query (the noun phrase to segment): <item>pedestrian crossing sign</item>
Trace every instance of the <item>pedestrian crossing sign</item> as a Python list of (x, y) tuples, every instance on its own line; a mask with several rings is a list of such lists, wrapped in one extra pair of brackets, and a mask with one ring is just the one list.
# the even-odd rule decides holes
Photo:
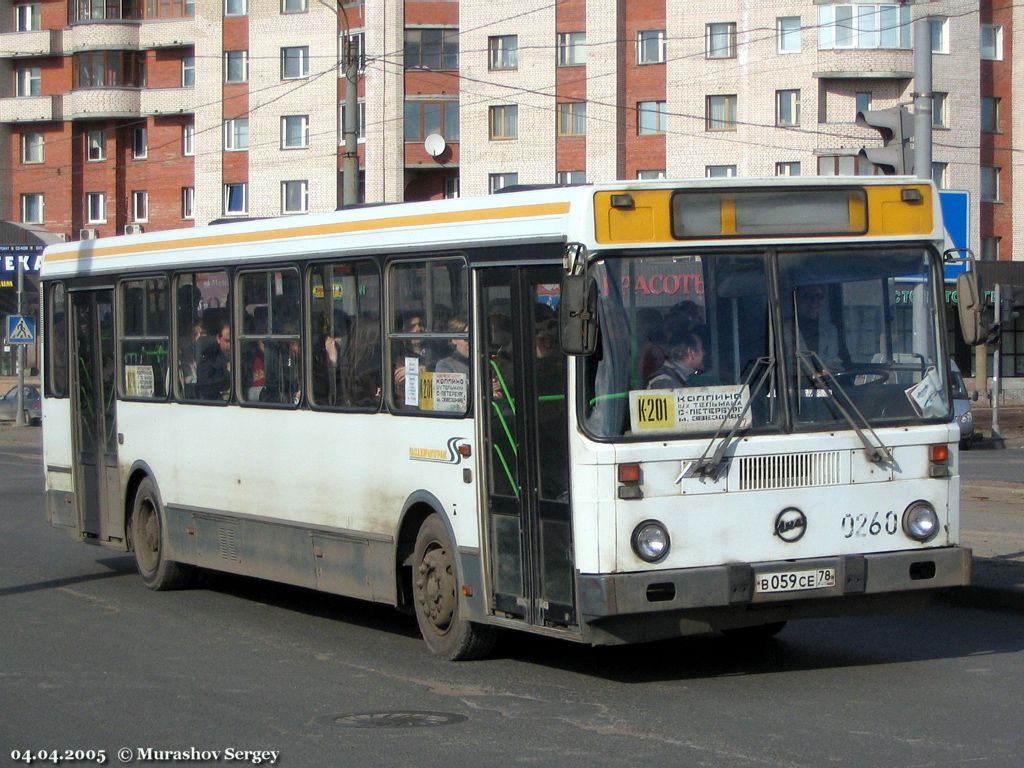
[(36, 335), (35, 330), (35, 319), (27, 316), (13, 315), (7, 316), (6, 331), (6, 339), (8, 344), (34, 344)]

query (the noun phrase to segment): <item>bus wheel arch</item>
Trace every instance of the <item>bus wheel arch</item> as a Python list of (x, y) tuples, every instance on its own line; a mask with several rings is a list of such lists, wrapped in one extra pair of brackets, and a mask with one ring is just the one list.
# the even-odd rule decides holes
[(166, 555), (166, 520), (158, 487), (151, 473), (138, 467), (130, 476), (126, 491), (126, 508), (125, 535), (128, 548), (133, 554), (140, 577), (148, 588), (158, 591), (177, 589), (188, 585), (193, 575), (193, 568), (168, 559)]

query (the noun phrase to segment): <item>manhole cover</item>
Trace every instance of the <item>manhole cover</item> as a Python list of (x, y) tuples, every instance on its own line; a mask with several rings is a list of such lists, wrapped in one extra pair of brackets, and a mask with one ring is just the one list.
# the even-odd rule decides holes
[(466, 716), (454, 713), (418, 711), (414, 712), (383, 712), (355, 713), (319, 718), (320, 722), (341, 727), (358, 728), (372, 728), (376, 727), (391, 728), (416, 728), (444, 726), (462, 722), (468, 720)]

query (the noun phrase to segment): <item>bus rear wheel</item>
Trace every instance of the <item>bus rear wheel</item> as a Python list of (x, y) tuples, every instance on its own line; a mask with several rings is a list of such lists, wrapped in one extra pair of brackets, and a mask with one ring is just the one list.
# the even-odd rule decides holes
[(467, 621), (460, 616), (458, 577), (453, 548), (445, 527), (437, 514), (431, 514), (423, 523), (417, 535), (414, 552), (413, 593), (415, 612), (421, 635), (433, 654), (449, 660), (464, 660), (483, 657), (492, 649), (495, 639), (494, 628)]
[(192, 569), (167, 559), (164, 553), (164, 537), (162, 529), (160, 504), (155, 484), (149, 477), (140, 482), (136, 495), (129, 524), (130, 528), (129, 537), (138, 571), (143, 581), (148, 588), (159, 591), (181, 588), (187, 585), (192, 575)]

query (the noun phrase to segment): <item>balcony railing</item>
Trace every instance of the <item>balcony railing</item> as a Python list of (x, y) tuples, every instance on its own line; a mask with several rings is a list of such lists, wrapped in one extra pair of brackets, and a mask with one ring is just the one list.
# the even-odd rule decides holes
[(19, 57), (48, 56), (62, 53), (60, 47), (60, 32), (55, 30), (40, 30), (28, 32), (11, 32), (0, 34), (0, 48), (3, 57)]
[(63, 97), (63, 115), (65, 120), (83, 120), (101, 118), (140, 117), (141, 90), (137, 88), (94, 88), (73, 91)]
[(194, 88), (157, 88), (141, 90), (140, 110), (143, 115), (161, 115), (190, 114), (195, 111), (197, 99)]

